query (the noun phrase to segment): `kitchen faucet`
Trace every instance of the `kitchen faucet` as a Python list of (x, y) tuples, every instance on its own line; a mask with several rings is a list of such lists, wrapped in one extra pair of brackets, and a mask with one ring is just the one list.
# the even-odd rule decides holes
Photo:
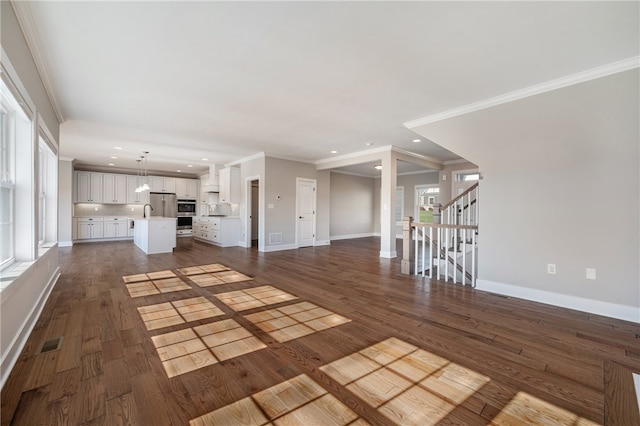
[(148, 217), (146, 215), (146, 207), (149, 206), (152, 212), (154, 210), (151, 204), (145, 204), (143, 207), (143, 218), (144, 218)]

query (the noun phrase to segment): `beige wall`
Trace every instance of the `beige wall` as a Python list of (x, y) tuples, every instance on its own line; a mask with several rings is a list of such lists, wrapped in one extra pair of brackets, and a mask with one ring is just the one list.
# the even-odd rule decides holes
[[(296, 178), (317, 179), (315, 165), (312, 164), (280, 159), (271, 157), (265, 157), (265, 166), (264, 195), (263, 200), (265, 207), (265, 249), (293, 248), (296, 244), (295, 238), (296, 226)], [(271, 233), (277, 234), (282, 233), (282, 244), (269, 244)]]
[(452, 183), (454, 176), (454, 171), (467, 170), (474, 170), (479, 168), (476, 164), (469, 162), (464, 162), (460, 163), (456, 163), (446, 165), (439, 173), (440, 203), (444, 205), (452, 200)]
[(374, 223), (375, 199), (374, 194), (376, 190), (375, 183), (376, 179), (333, 172), (331, 176), (331, 188), (330, 192), (331, 202), (330, 231), (331, 239), (350, 238), (366, 236), (373, 236), (375, 229)]
[[(479, 288), (514, 296), (640, 322), (640, 272), (638, 266), (640, 255), (640, 118), (640, 71), (633, 69), (421, 127), (418, 133), (477, 163), (483, 176), (480, 186), (479, 251)], [(586, 268), (596, 268), (596, 280), (586, 280)], [(547, 274), (548, 263), (556, 264), (557, 274)]]

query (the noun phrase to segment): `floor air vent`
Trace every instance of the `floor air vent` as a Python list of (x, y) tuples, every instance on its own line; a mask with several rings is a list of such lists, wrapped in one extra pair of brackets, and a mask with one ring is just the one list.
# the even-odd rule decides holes
[(42, 347), (39, 353), (44, 353), (60, 349), (62, 342), (63, 338), (62, 337), (58, 337), (58, 338), (51, 339), (44, 342)]

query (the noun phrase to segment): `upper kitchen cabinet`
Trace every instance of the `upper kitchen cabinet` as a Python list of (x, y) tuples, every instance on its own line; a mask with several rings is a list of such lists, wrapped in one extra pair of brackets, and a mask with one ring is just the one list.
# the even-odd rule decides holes
[(176, 193), (176, 178), (163, 177), (155, 176), (149, 176), (148, 181), (150, 188), (150, 192), (157, 192)]
[(127, 204), (145, 204), (149, 203), (149, 191), (135, 192), (136, 188), (142, 183), (140, 177), (136, 176), (127, 176)]
[(176, 192), (177, 198), (198, 199), (198, 191), (199, 181), (194, 179), (182, 179), (178, 178), (175, 182)]
[(103, 174), (103, 203), (108, 204), (127, 204), (127, 178), (125, 175), (111, 174)]
[(74, 201), (80, 203), (103, 203), (103, 173), (98, 173), (78, 171), (74, 173), (75, 192), (74, 193), (75, 197)]
[(240, 203), (241, 189), (241, 172), (239, 168), (233, 167), (230, 167), (219, 170), (219, 203), (227, 203), (238, 204)]

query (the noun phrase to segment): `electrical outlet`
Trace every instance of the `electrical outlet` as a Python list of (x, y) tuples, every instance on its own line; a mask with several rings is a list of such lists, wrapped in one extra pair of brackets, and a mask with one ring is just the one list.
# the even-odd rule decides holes
[(596, 269), (594, 268), (586, 268), (586, 279), (592, 280), (596, 280)]
[(98, 207), (94, 207), (94, 211), (97, 211), (95, 212), (99, 211), (99, 208)]
[(547, 264), (547, 273), (550, 274), (556, 274), (556, 265), (554, 264)]
[(133, 212), (136, 210), (132, 207), (131, 210)]

